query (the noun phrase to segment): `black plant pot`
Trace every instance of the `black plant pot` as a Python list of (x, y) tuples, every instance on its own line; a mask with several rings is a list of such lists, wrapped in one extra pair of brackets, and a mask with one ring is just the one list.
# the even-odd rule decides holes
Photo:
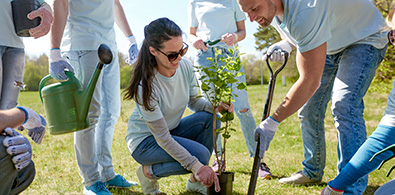
[(37, 26), (40, 24), (41, 18), (39, 17), (35, 18), (32, 20), (28, 19), (27, 16), (30, 12), (35, 10), (39, 8), (40, 6), (39, 2), (36, 0), (14, 0), (11, 2), (13, 19), (16, 34), (19, 36), (24, 37), (30, 37), (29, 29)]
[(207, 195), (231, 195), (233, 191), (233, 190), (234, 172), (222, 172), (221, 175), (216, 175), (218, 176), (221, 189), (219, 192), (215, 192), (215, 187), (214, 183), (210, 188), (207, 189)]

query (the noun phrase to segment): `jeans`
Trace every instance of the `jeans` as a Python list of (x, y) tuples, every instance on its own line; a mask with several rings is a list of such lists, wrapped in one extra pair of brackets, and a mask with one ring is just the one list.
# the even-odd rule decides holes
[[(204, 111), (199, 111), (181, 119), (180, 124), (174, 129), (170, 131), (172, 138), (188, 151), (191, 155), (196, 157), (202, 164), (207, 165), (209, 162), (213, 148), (213, 115)], [(139, 164), (146, 165), (151, 165), (149, 169), (153, 178), (159, 178), (174, 175), (186, 174), (191, 172), (185, 169), (179, 162), (174, 159), (164, 150), (157, 144), (153, 135), (151, 135), (141, 142), (132, 154), (132, 156)], [(218, 120), (215, 127), (220, 128), (220, 122)]]
[[(101, 73), (96, 85), (89, 111), (90, 128), (75, 132), (74, 142), (77, 162), (83, 181), (83, 186), (89, 186), (98, 181), (107, 181), (115, 177), (112, 161), (111, 150), (112, 143), (115, 125), (120, 115), (120, 75), (119, 64), (116, 51), (113, 51), (113, 60), (111, 64), (104, 65)], [(74, 67), (76, 76), (80, 81), (84, 89), (85, 89), (92, 76), (95, 69), (98, 63), (98, 57), (96, 49), (87, 51), (72, 51), (62, 52), (66, 60)]]
[(13, 108), (18, 104), (17, 101), (20, 92), (20, 88), (15, 85), (16, 81), (22, 83), (25, 63), (25, 53), (23, 48), (17, 48), (4, 46), (0, 46), (0, 59), (1, 57), (0, 64), (0, 110), (3, 110)]
[[(344, 51), (331, 55), (327, 55), (326, 62), (320, 86), (313, 96), (309, 100), (299, 111), (304, 149), (303, 174), (311, 179), (318, 180), (322, 179), (326, 159), (324, 119), (326, 110), (329, 100), (331, 100), (331, 107), (334, 120), (338, 133), (338, 171), (340, 172), (349, 161), (366, 139), (366, 131), (365, 122), (363, 117), (364, 105), (363, 98), (375, 74), (376, 69), (384, 57), (387, 48), (378, 49), (370, 45), (362, 44), (348, 46)], [(345, 190), (345, 194), (351, 193), (362, 194), (367, 184), (367, 176), (362, 178)]]
[(19, 171), (16, 170), (12, 161), (13, 156), (9, 155), (6, 151), (6, 147), (2, 144), (5, 137), (4, 135), (0, 135), (0, 190), (0, 194), (9, 194), (11, 195), (18, 194), (30, 186), (34, 179), (35, 175), (35, 167), (33, 161), (26, 167)]
[[(234, 98), (235, 102), (233, 102), (235, 112), (240, 122), (240, 126), (244, 136), (248, 151), (250, 153), (250, 157), (253, 157), (255, 155), (256, 143), (254, 136), (254, 131), (256, 127), (256, 123), (251, 110), (248, 98), (247, 90), (238, 90), (236, 85), (232, 85), (232, 92), (235, 96)], [(206, 52), (199, 50), (197, 55), (195, 58), (195, 66), (202, 66), (207, 67), (211, 66), (211, 61), (207, 60), (208, 56), (209, 57), (215, 58), (215, 49), (210, 46)], [(230, 54), (227, 49), (222, 49), (222, 55), (219, 55), (218, 58), (223, 57), (221, 56), (225, 57)], [(217, 151), (221, 151), (221, 147), (220, 136), (217, 136)], [(245, 75), (235, 78), (241, 82), (246, 83)], [(243, 65), (239, 71), (244, 73)], [(203, 76), (205, 73), (201, 72), (199, 73)], [(223, 64), (219, 65), (223, 67)], [(246, 109), (248, 111), (242, 111)]]
[(395, 135), (395, 127), (389, 126), (379, 125), (377, 128), (361, 147), (358, 150), (346, 166), (342, 170), (335, 179), (327, 184), (336, 189), (340, 190), (344, 190), (355, 182), (360, 178), (366, 176), (371, 172), (377, 168), (383, 160), (387, 159), (393, 155), (392, 151), (387, 151), (377, 156), (370, 163), (369, 161), (374, 154), (394, 144), (395, 144), (395, 140), (393, 135)]

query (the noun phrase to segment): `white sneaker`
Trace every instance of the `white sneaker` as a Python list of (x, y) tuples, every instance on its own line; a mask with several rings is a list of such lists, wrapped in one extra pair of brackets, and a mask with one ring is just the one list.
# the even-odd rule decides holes
[(315, 180), (307, 178), (302, 172), (303, 171), (299, 171), (294, 173), (289, 177), (285, 178), (281, 178), (279, 181), (279, 183), (293, 185), (293, 186), (304, 185), (311, 185), (318, 184), (322, 181), (318, 180)]
[(141, 165), (137, 170), (136, 173), (140, 182), (141, 187), (144, 194), (147, 195), (151, 195), (160, 194), (161, 192), (159, 189), (159, 185), (158, 180), (154, 179), (152, 179), (148, 178), (144, 175), (143, 170)]
[(345, 192), (343, 191), (337, 191), (333, 189), (328, 185), (327, 184), (326, 188), (323, 189), (321, 193), (321, 195), (341, 195)]
[(189, 192), (197, 192), (202, 194), (205, 195), (207, 194), (207, 189), (202, 183), (197, 181), (192, 183), (188, 178), (187, 187), (186, 185), (186, 190)]

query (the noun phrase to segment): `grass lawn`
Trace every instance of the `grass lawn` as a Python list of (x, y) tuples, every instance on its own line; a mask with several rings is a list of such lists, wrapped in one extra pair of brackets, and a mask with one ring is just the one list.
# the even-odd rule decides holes
[[(265, 162), (269, 165), (274, 176), (273, 180), (258, 180), (256, 188), (256, 194), (299, 194), (320, 194), (326, 183), (336, 176), (336, 164), (337, 158), (336, 145), (337, 141), (336, 132), (330, 110), (327, 110), (325, 122), (326, 130), (327, 163), (322, 184), (308, 187), (294, 187), (278, 184), (279, 179), (302, 169), (303, 153), (303, 145), (298, 119), (296, 113), (282, 122), (265, 156)], [(33, 159), (35, 163), (37, 173), (33, 184), (21, 194), (82, 194), (83, 187), (76, 162), (73, 144), (73, 134), (51, 135), (48, 131), (41, 145), (31, 142), (33, 149)], [(117, 173), (122, 175), (129, 180), (138, 181), (136, 170), (139, 165), (130, 155), (126, 146), (125, 139), (128, 118), (134, 109), (134, 103), (130, 101), (123, 101), (121, 113), (114, 135), (112, 150), (114, 168)], [(241, 130), (237, 130), (228, 141), (227, 170), (235, 172), (235, 178), (233, 190), (234, 194), (247, 194), (253, 159), (249, 157)], [(384, 112), (388, 94), (382, 94), (370, 92), (365, 96), (365, 116), (368, 135), (372, 133), (378, 124)], [(261, 120), (264, 103), (266, 97), (267, 85), (248, 86), (249, 99), (257, 124)], [(161, 190), (169, 194), (187, 194), (186, 185), (189, 174), (164, 178), (159, 181)], [(378, 187), (391, 180), (394, 174), (387, 178), (386, 174), (395, 161), (390, 161), (383, 166), (381, 170), (376, 170), (370, 174), (368, 188), (364, 194), (373, 194)], [(19, 100), (20, 105), (30, 107), (45, 116), (38, 92), (21, 92)], [(272, 111), (278, 106), (289, 89), (291, 85), (283, 86), (279, 83), (276, 87), (273, 100)], [(123, 190), (110, 190), (114, 194), (142, 194), (141, 186)], [(234, 125), (235, 129), (240, 129), (238, 120), (236, 119)], [(22, 132), (25, 136), (27, 131)], [(191, 113), (187, 110), (186, 114)]]

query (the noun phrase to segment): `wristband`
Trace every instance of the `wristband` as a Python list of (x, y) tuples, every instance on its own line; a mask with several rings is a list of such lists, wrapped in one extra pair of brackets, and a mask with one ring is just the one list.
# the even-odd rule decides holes
[(231, 33), (234, 34), (236, 38), (236, 42), (238, 42), (238, 37), (237, 33)]
[(25, 120), (22, 125), (26, 123), (29, 117), (27, 110), (25, 108), (21, 107), (18, 106), (17, 108), (23, 111), (24, 111), (25, 115)]

